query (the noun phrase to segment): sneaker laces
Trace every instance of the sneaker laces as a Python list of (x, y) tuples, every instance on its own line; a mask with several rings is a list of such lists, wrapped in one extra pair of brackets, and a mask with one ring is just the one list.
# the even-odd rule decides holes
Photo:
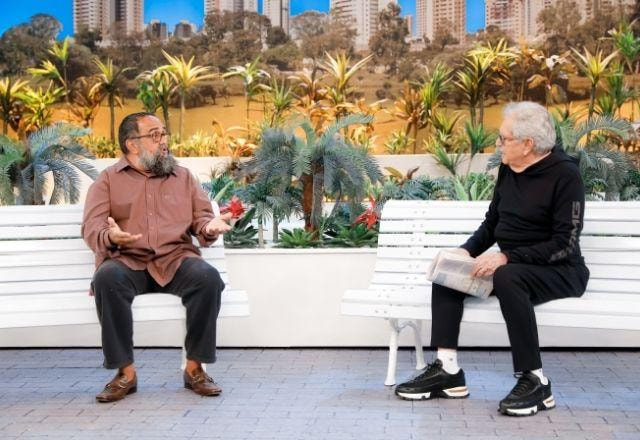
[(509, 394), (516, 396), (520, 396), (526, 393), (530, 389), (531, 385), (531, 381), (528, 376), (527, 376), (522, 373), (514, 373), (514, 377), (518, 379), (516, 384)]
[(442, 369), (442, 365), (441, 361), (437, 360), (427, 365), (427, 367), (419, 374), (413, 379), (415, 380), (422, 379), (441, 369)]

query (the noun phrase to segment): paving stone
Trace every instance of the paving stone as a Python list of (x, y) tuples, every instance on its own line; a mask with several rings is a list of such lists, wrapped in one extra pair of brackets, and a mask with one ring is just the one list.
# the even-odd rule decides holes
[[(92, 349), (11, 349), (0, 351), (0, 439), (157, 439), (161, 438), (182, 439), (321, 440), (380, 439), (409, 440), (429, 438), (486, 440), (491, 439), (640, 439), (640, 379), (636, 376), (640, 365), (639, 352), (543, 352), (544, 372), (551, 378), (558, 407), (529, 418), (508, 418), (496, 412), (498, 401), (514, 386), (510, 353), (506, 351), (462, 350), (458, 359), (465, 369), (471, 396), (461, 400), (402, 401), (393, 396), (393, 388), (382, 385), (387, 363), (387, 350), (347, 349), (219, 349), (219, 362), (209, 367), (209, 372), (225, 390), (219, 398), (203, 398), (183, 389), (179, 369), (180, 349), (136, 349), (139, 384), (138, 392), (117, 403), (97, 404), (94, 397), (113, 376), (113, 371), (103, 370), (101, 350)], [(415, 376), (414, 354), (408, 350), (399, 350), (398, 381)]]

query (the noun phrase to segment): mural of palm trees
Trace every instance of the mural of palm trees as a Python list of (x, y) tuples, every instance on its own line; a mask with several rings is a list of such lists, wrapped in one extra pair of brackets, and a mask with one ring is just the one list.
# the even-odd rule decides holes
[(270, 78), (269, 73), (263, 70), (258, 67), (260, 57), (257, 57), (255, 60), (242, 66), (233, 66), (229, 68), (227, 72), (222, 75), (223, 79), (234, 77), (238, 77), (242, 79), (245, 92), (246, 104), (246, 112), (247, 130), (249, 130), (250, 114), (250, 104), (254, 98), (254, 97), (258, 95), (262, 89), (260, 86), (260, 79), (265, 78)]
[(52, 46), (48, 51), (54, 58), (54, 59), (58, 61), (62, 67), (62, 78), (65, 90), (65, 100), (69, 103), (69, 92), (68, 69), (68, 63), (70, 52), (69, 50), (70, 46), (70, 40), (67, 36), (59, 46), (55, 41)]
[(565, 92), (557, 82), (558, 79), (567, 80), (570, 74), (574, 70), (573, 66), (568, 59), (569, 52), (559, 55), (552, 55), (548, 57), (542, 52), (533, 56), (538, 63), (538, 72), (530, 76), (527, 80), (529, 89), (532, 89), (542, 85), (545, 91), (545, 104), (547, 108), (560, 96)]
[[(636, 37), (630, 24), (623, 22), (617, 28), (609, 31), (609, 34), (613, 40), (615, 46), (623, 59), (629, 74), (636, 75), (639, 73), (640, 61), (640, 36)], [(633, 103), (631, 106), (631, 120), (635, 120), (635, 109)], [(634, 82), (632, 87), (633, 93), (636, 99), (638, 98), (637, 90)], [(638, 3), (638, 8), (640, 8), (640, 3)]]
[(605, 57), (602, 51), (598, 50), (595, 54), (591, 54), (585, 46), (583, 55), (574, 48), (572, 48), (575, 55), (576, 63), (578, 68), (586, 77), (589, 81), (590, 85), (590, 92), (588, 118), (590, 121), (593, 116), (597, 88), (601, 80), (607, 75), (609, 65), (614, 58), (619, 54), (617, 50)]
[(270, 86), (264, 85), (262, 86), (266, 93), (267, 99), (271, 105), (271, 114), (269, 118), (269, 126), (272, 127), (282, 124), (284, 120), (284, 116), (287, 111), (291, 110), (295, 102), (295, 97), (291, 87), (286, 80), (278, 81), (277, 79), (273, 79)]
[(91, 128), (93, 122), (99, 111), (100, 105), (104, 97), (101, 94), (101, 89), (95, 87), (98, 78), (92, 77), (81, 77), (75, 82), (74, 87), (71, 93), (71, 103), (70, 110), (73, 115), (82, 122), (83, 127)]
[(21, 126), (21, 133), (29, 133), (37, 130), (51, 123), (53, 116), (53, 105), (63, 96), (64, 92), (63, 88), (59, 87), (55, 88), (51, 82), (46, 89), (41, 87), (34, 89), (28, 86), (18, 94), (18, 98), (23, 102), (25, 109), (23, 117), (24, 126)]
[(163, 54), (170, 64), (161, 67), (160, 69), (165, 70), (170, 74), (173, 80), (180, 99), (179, 137), (179, 139), (183, 139), (184, 127), (185, 103), (188, 93), (199, 83), (205, 80), (214, 78), (216, 74), (210, 72), (210, 68), (203, 66), (193, 65), (194, 61), (193, 55), (187, 62), (183, 56), (177, 57), (172, 56), (163, 50)]
[(20, 108), (20, 102), (19, 95), (24, 89), (28, 82), (18, 79), (17, 81), (7, 77), (0, 79), (0, 117), (2, 118), (3, 126), (2, 134), (7, 135), (9, 125), (16, 131), (17, 131), (21, 115)]
[(67, 68), (69, 56), (69, 39), (67, 36), (59, 46), (56, 41), (48, 51), (51, 56), (57, 61), (62, 68), (62, 73), (58, 68), (51, 60), (44, 60), (39, 68), (29, 68), (28, 73), (35, 76), (46, 78), (58, 83), (64, 90), (65, 101), (69, 103), (69, 92), (70, 86), (68, 80), (68, 70)]
[(350, 57), (343, 53), (338, 54), (334, 59), (329, 53), (325, 53), (326, 60), (321, 64), (321, 68), (327, 73), (332, 82), (330, 86), (327, 90), (327, 98), (332, 106), (335, 110), (335, 118), (337, 119), (349, 113), (349, 109), (352, 107), (350, 102), (355, 90), (349, 84), (354, 75), (368, 63), (373, 57), (373, 53), (352, 65)]
[(143, 103), (147, 111), (151, 112), (155, 112), (158, 108), (162, 108), (163, 117), (165, 124), (165, 128), (170, 135), (171, 133), (169, 114), (169, 109), (171, 101), (176, 91), (176, 87), (169, 72), (160, 68), (150, 71), (144, 72), (138, 77), (140, 81), (138, 97)]
[(465, 66), (463, 70), (457, 72), (458, 80), (456, 84), (462, 92), (469, 106), (470, 117), (474, 124), (480, 124), (484, 123), (484, 107), (487, 88), (489, 84), (492, 80), (501, 84), (505, 82), (508, 77), (508, 67), (516, 56), (507, 46), (506, 41), (502, 40), (494, 46), (490, 44), (486, 46), (481, 46), (470, 51), (465, 59)]
[(120, 94), (125, 72), (133, 69), (131, 67), (119, 68), (115, 67), (110, 57), (105, 64), (97, 58), (93, 60), (99, 71), (97, 77), (98, 81), (94, 86), (95, 92), (108, 99), (108, 103), (110, 110), (110, 137), (111, 141), (115, 141), (115, 105), (122, 107), (122, 100)]
[(421, 95), (420, 91), (413, 88), (405, 80), (403, 91), (399, 99), (395, 102), (394, 107), (389, 113), (393, 116), (405, 122), (406, 125), (404, 135), (407, 136), (411, 131), (413, 138), (413, 153), (416, 154), (416, 147), (418, 132), (421, 124), (423, 111)]

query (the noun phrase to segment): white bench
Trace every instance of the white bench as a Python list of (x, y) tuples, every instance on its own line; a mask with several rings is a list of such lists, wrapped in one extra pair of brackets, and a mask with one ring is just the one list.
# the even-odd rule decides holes
[[(349, 290), (344, 294), (341, 306), (342, 313), (348, 315), (386, 318), (391, 326), (388, 369), (385, 384), (394, 386), (399, 332), (407, 326), (414, 329), (417, 369), (425, 368), (421, 337), (422, 320), (431, 320), (430, 299), (430, 285), (425, 276), (428, 265), (441, 248), (456, 247), (462, 244), (481, 223), (488, 207), (488, 202), (412, 201), (388, 201), (383, 208), (375, 269), (371, 284), (367, 290)], [(536, 307), (537, 325), (607, 329), (640, 330), (640, 202), (586, 202), (585, 220), (580, 242), (582, 251), (591, 274), (586, 293), (580, 298), (570, 298), (553, 301)], [(466, 300), (463, 322), (487, 323), (504, 323), (496, 297), (483, 301), (472, 299)]]
[[(0, 206), (0, 329), (98, 323), (94, 299), (88, 292), (94, 269), (94, 256), (80, 236), (83, 205), (50, 205), (46, 206)], [(201, 249), (203, 258), (217, 269), (226, 285), (222, 296), (220, 317), (237, 317), (249, 315), (248, 297), (245, 291), (230, 289), (222, 239), (218, 239), (212, 247)], [(134, 321), (186, 320), (185, 310), (177, 296), (153, 293), (136, 297), (132, 306)], [(183, 366), (185, 361), (183, 349)], [(214, 210), (218, 209), (214, 203)]]

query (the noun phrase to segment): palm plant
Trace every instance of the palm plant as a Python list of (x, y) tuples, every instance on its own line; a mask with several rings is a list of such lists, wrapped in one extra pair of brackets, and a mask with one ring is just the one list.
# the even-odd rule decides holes
[(568, 78), (568, 74), (573, 71), (573, 67), (567, 58), (569, 51), (561, 55), (553, 55), (546, 57), (544, 53), (534, 54), (534, 59), (539, 63), (538, 68), (539, 73), (531, 75), (527, 80), (529, 89), (532, 89), (542, 85), (545, 91), (545, 104), (548, 108), (557, 97), (565, 92), (558, 83), (557, 85), (558, 78), (564, 80)]
[[(494, 45), (489, 42), (483, 46), (479, 46), (471, 50), (470, 53), (481, 57), (485, 57), (493, 60), (491, 66), (487, 87), (492, 84), (499, 90), (506, 90), (511, 83), (511, 72), (519, 56), (516, 48), (509, 47), (506, 39), (501, 39)], [(480, 122), (483, 123), (484, 109), (484, 96), (480, 103)]]
[(495, 185), (495, 181), (491, 175), (484, 173), (469, 173), (464, 176), (453, 176), (453, 195), (455, 200), (469, 201), (486, 200), (491, 198)]
[(387, 154), (403, 154), (414, 141), (414, 140), (407, 135), (406, 132), (398, 131), (394, 131), (384, 145)]
[(525, 92), (527, 84), (532, 75), (534, 75), (537, 69), (539, 61), (538, 60), (543, 54), (540, 50), (529, 46), (523, 41), (521, 41), (518, 48), (514, 51), (518, 58), (514, 58), (514, 65), (520, 77), (520, 82), (517, 86), (516, 96), (518, 101), (523, 101), (525, 96)]
[[(471, 120), (476, 124), (480, 124), (484, 123), (484, 109), (485, 97), (488, 86), (491, 80), (499, 82), (505, 81), (508, 76), (508, 65), (516, 56), (507, 46), (505, 41), (502, 40), (494, 46), (490, 45), (479, 47), (470, 51), (465, 58), (465, 66), (463, 70), (457, 72), (458, 80), (456, 84), (463, 94), (469, 107)], [(478, 113), (475, 112), (477, 107)]]
[(147, 71), (140, 74), (138, 78), (139, 82), (139, 92), (137, 97), (141, 100), (147, 111), (154, 113), (158, 108), (162, 108), (163, 117), (167, 133), (171, 135), (169, 112), (170, 104), (175, 92), (175, 86), (169, 73), (165, 70), (159, 68), (152, 71)]
[(193, 66), (194, 59), (193, 55), (187, 62), (182, 55), (180, 58), (172, 56), (163, 50), (163, 53), (169, 64), (160, 68), (167, 71), (170, 75), (174, 82), (180, 99), (179, 137), (182, 140), (184, 129), (185, 101), (190, 90), (195, 87), (198, 83), (208, 79), (214, 78), (217, 74), (209, 73), (209, 68), (204, 66)]
[(413, 135), (414, 153), (415, 155), (415, 145), (417, 142), (417, 138), (418, 130), (422, 123), (423, 117), (422, 97), (420, 91), (413, 88), (405, 81), (401, 97), (394, 103), (394, 108), (388, 112), (389, 114), (405, 122), (406, 124), (404, 134), (406, 138), (411, 131)]
[[(16, 202), (20, 204), (45, 204), (44, 196), (48, 189), (46, 175), (51, 172), (53, 178), (51, 190), (50, 204), (54, 204), (66, 202), (77, 203), (80, 196), (80, 171), (94, 180), (98, 173), (91, 163), (85, 159), (92, 157), (79, 142), (79, 138), (87, 134), (89, 130), (65, 124), (56, 124), (39, 129), (30, 135), (24, 143), (13, 140), (5, 136), (0, 136), (0, 196), (2, 204), (11, 204)], [(17, 193), (17, 199), (13, 196)]]
[(269, 118), (269, 126), (272, 127), (280, 125), (284, 122), (284, 116), (286, 112), (291, 110), (295, 102), (295, 96), (290, 85), (283, 79), (280, 83), (275, 77), (272, 81), (270, 86), (263, 85), (263, 89), (266, 91), (267, 99), (271, 105), (271, 114)]
[(16, 131), (18, 130), (20, 120), (22, 115), (20, 98), (18, 97), (28, 83), (19, 79), (15, 81), (8, 77), (0, 78), (0, 116), (3, 122), (3, 129), (2, 134), (7, 135), (9, 125)]
[(455, 84), (461, 90), (469, 108), (469, 113), (471, 121), (476, 125), (481, 118), (477, 118), (477, 108), (481, 106), (484, 101), (485, 88), (491, 71), (491, 65), (494, 58), (490, 55), (483, 56), (470, 54), (465, 59), (465, 67), (463, 70), (456, 72), (457, 80)]
[(25, 110), (22, 121), (25, 123), (23, 129), (26, 134), (39, 129), (51, 123), (53, 115), (53, 110), (52, 105), (57, 102), (64, 93), (63, 88), (53, 88), (51, 82), (46, 90), (41, 87), (34, 89), (28, 86), (24, 88), (24, 90), (18, 94), (18, 98), (23, 102)]
[(495, 144), (497, 137), (497, 132), (489, 131), (482, 125), (474, 125), (467, 121), (465, 127), (466, 140), (469, 148), (469, 160), (466, 175), (469, 176), (471, 172), (472, 162), (475, 155), (481, 152), (485, 149)]
[(323, 102), (326, 97), (327, 91), (325, 86), (322, 82), (322, 77), (317, 77), (318, 70), (314, 70), (312, 74), (308, 74), (303, 72), (289, 78), (295, 82), (294, 91), (294, 95), (297, 101), (297, 105), (307, 116), (312, 122), (318, 132), (322, 126), (328, 115)]
[(62, 67), (62, 78), (65, 85), (69, 85), (68, 78), (68, 71), (67, 67), (70, 54), (70, 41), (69, 37), (65, 37), (62, 43), (59, 45), (55, 41), (52, 46), (48, 51), (60, 64)]
[(95, 90), (99, 95), (108, 99), (108, 103), (110, 110), (110, 137), (111, 141), (115, 141), (115, 105), (122, 107), (122, 102), (120, 94), (120, 90), (123, 84), (124, 74), (128, 71), (133, 69), (129, 67), (121, 68), (115, 67), (110, 57), (105, 64), (96, 57), (93, 61), (99, 70), (98, 81), (94, 86)]
[(573, 118), (568, 118), (562, 121), (556, 121), (556, 132), (565, 150), (579, 159), (580, 169), (585, 183), (599, 180), (606, 183), (606, 199), (615, 198), (624, 184), (629, 172), (634, 167), (628, 155), (617, 148), (617, 146), (635, 136), (632, 125), (626, 120), (605, 115), (594, 115), (594, 117), (578, 124)]
[(624, 76), (624, 67), (616, 60), (611, 64), (609, 73), (604, 79), (604, 88), (607, 92), (600, 95), (597, 99), (595, 105), (595, 112), (602, 115), (606, 114), (612, 116), (621, 116), (621, 110), (623, 105), (628, 101), (636, 97), (634, 90), (629, 88), (625, 83)]
[(378, 182), (382, 175), (375, 160), (367, 152), (345, 140), (338, 132), (355, 124), (366, 124), (372, 121), (371, 115), (367, 117), (357, 114), (352, 114), (336, 121), (330, 125), (321, 133), (317, 134), (309, 120), (305, 120), (297, 127), (304, 132), (304, 137), (298, 137), (291, 131), (277, 128), (263, 130), (262, 142), (254, 156), (246, 165), (246, 172), (256, 175), (256, 180), (276, 180), (287, 186), (293, 177), (301, 187), (301, 203), (306, 229), (316, 231), (320, 225), (322, 210), (322, 202), (326, 192), (342, 192), (348, 196), (350, 200), (357, 202), (362, 199), (366, 181)]
[(43, 69), (40, 73), (36, 72), (31, 72), (34, 74), (41, 74), (46, 77), (50, 74), (53, 75), (54, 79), (60, 82), (65, 91), (65, 99), (68, 104), (69, 100), (70, 85), (68, 79), (68, 62), (70, 54), (69, 47), (70, 49), (70, 41), (69, 37), (65, 37), (65, 38), (60, 45), (55, 41), (52, 46), (48, 51), (51, 56), (57, 61), (62, 68), (62, 74), (60, 74), (57, 68), (51, 64), (47, 66), (47, 62), (43, 63)]
[(585, 46), (584, 50), (584, 54), (582, 54), (572, 47), (572, 49), (575, 55), (577, 66), (587, 78), (590, 84), (590, 93), (588, 119), (592, 119), (594, 112), (597, 87), (601, 81), (606, 75), (608, 71), (609, 64), (617, 56), (618, 52), (615, 51), (605, 57), (602, 51), (598, 50), (595, 54), (591, 54)]
[(79, 119), (84, 127), (91, 127), (100, 107), (103, 97), (99, 88), (94, 87), (97, 81), (94, 77), (82, 77), (77, 80), (71, 93), (71, 101), (70, 112), (78, 119)]
[(261, 248), (265, 248), (264, 229), (264, 225), (269, 219), (273, 217), (272, 200), (272, 194), (274, 190), (275, 182), (273, 181), (261, 180), (247, 185), (237, 190), (238, 196), (245, 202), (251, 205), (254, 210), (254, 217), (257, 221), (258, 225), (258, 243)]
[(41, 64), (41, 68), (31, 68), (27, 69), (28, 73), (34, 76), (37, 76), (48, 79), (58, 84), (64, 90), (66, 95), (68, 92), (68, 85), (67, 83), (55, 64), (49, 60), (44, 60)]
[(345, 53), (340, 53), (334, 58), (329, 53), (325, 53), (326, 60), (321, 64), (321, 68), (327, 73), (332, 83), (328, 88), (326, 97), (331, 107), (335, 112), (335, 118), (337, 119), (349, 113), (349, 109), (352, 107), (351, 102), (355, 90), (350, 86), (350, 81), (356, 74), (362, 68), (373, 58), (372, 54), (351, 65), (351, 59)]
[(250, 104), (255, 97), (261, 92), (260, 79), (265, 78), (270, 78), (269, 73), (257, 67), (261, 58), (258, 56), (255, 60), (242, 66), (231, 66), (226, 73), (222, 75), (222, 79), (233, 77), (238, 77), (242, 79), (245, 92), (246, 104), (246, 111), (247, 129), (249, 129), (250, 113)]
[[(638, 37), (634, 34), (633, 27), (634, 23), (621, 22), (617, 29), (613, 29), (609, 31), (609, 34), (613, 40), (615, 46), (622, 57), (628, 70), (631, 75), (637, 75), (638, 73), (640, 61), (640, 37)], [(632, 103), (631, 110), (631, 120), (634, 120), (634, 107)], [(637, 99), (637, 91), (634, 84), (633, 89), (634, 94)]]

